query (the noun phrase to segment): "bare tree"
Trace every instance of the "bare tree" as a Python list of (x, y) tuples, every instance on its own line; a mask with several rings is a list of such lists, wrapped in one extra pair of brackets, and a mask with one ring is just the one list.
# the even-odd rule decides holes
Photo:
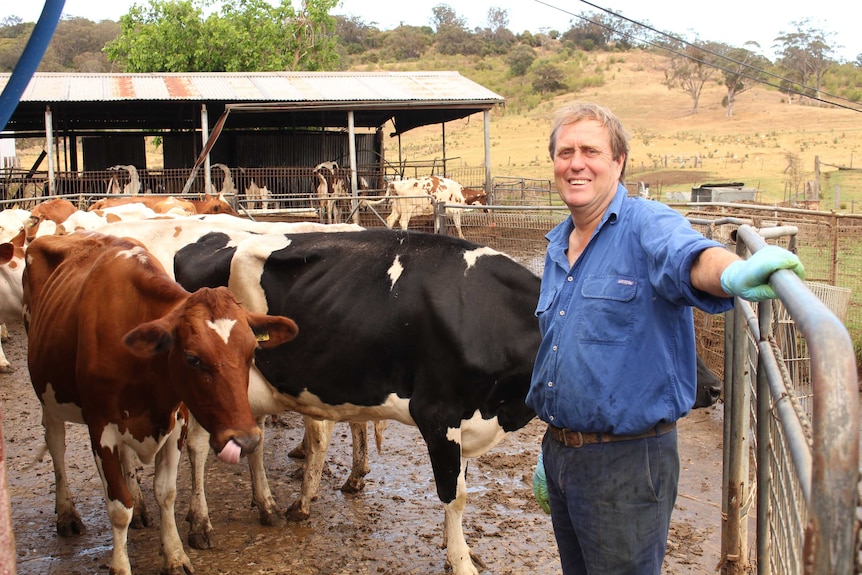
[(800, 192), (805, 175), (800, 157), (792, 152), (787, 152), (785, 155), (787, 165), (784, 170), (785, 194), (788, 201), (792, 201)]

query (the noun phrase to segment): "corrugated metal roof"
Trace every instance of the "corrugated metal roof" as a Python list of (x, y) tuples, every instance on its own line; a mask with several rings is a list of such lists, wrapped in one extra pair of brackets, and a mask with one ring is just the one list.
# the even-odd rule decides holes
[[(395, 101), (436, 102), (503, 103), (503, 97), (453, 71), (412, 71), (408, 72), (285, 72), (251, 73), (74, 74), (52, 73), (36, 73), (21, 96), (21, 102), (183, 101), (276, 102), (341, 102), (384, 103)], [(0, 74), (0, 91), (4, 88), (11, 74)]]

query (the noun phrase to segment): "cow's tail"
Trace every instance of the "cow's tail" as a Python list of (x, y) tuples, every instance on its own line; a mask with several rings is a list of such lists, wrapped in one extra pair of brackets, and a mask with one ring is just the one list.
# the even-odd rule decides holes
[(374, 420), (374, 430), (375, 442), (378, 454), (382, 454), (382, 449), (383, 433), (387, 426), (387, 420)]
[(368, 206), (376, 206), (381, 204), (385, 202), (390, 199), (390, 189), (391, 188), (387, 187), (386, 193), (381, 199), (372, 201), (363, 199), (360, 202), (360, 206), (364, 208)]

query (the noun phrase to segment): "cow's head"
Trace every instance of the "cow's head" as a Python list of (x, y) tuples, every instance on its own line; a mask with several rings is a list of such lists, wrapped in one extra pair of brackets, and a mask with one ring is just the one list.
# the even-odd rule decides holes
[(197, 209), (197, 214), (227, 214), (235, 216), (239, 216), (230, 203), (229, 203), (222, 192), (217, 195), (212, 195), (206, 194), (204, 202)]
[[(468, 188), (464, 187), (462, 192), (466, 205), (476, 204), (487, 205), (487, 194), (483, 189), (477, 188)], [(483, 212), (488, 213), (487, 208)]]
[(710, 407), (717, 402), (721, 395), (723, 385), (721, 380), (710, 370), (699, 354), (697, 356), (697, 380), (696, 396), (694, 408)]
[(136, 356), (145, 358), (167, 354), (174, 389), (195, 417), (210, 434), (210, 444), (224, 461), (236, 463), (241, 455), (253, 452), (260, 443), (261, 435), (248, 402), (249, 371), (256, 347), (271, 348), (291, 340), (299, 333), (295, 322), (288, 318), (249, 312), (240, 306), (226, 287), (201, 289), (191, 294), (186, 301), (161, 318), (142, 324), (128, 332), (123, 342)]
[(24, 246), (26, 238), (26, 230), (22, 229), (11, 241), (0, 244), (0, 284), (0, 322), (20, 321), (22, 316), (23, 302), (23, 273), (25, 265), (24, 256)]

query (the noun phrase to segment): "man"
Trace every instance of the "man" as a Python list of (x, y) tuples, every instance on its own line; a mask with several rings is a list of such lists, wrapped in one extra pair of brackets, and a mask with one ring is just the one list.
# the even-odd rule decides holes
[(623, 181), (628, 150), (628, 137), (619, 119), (605, 107), (582, 102), (562, 109), (553, 122), (549, 147), (557, 190), (572, 215), (550, 232), (537, 314), (543, 338), (537, 357), (527, 403), (548, 426), (535, 476), (536, 499), (550, 512), (564, 575), (659, 575), (662, 565), (679, 479), (676, 421), (691, 410), (696, 396), (696, 356), (692, 305), (712, 314), (730, 309), (733, 295), (756, 301), (776, 296), (766, 282), (773, 271), (790, 268), (801, 276), (804, 269), (796, 256), (776, 246), (763, 248), (746, 261), (692, 229), (686, 219), (662, 203), (627, 196)]

